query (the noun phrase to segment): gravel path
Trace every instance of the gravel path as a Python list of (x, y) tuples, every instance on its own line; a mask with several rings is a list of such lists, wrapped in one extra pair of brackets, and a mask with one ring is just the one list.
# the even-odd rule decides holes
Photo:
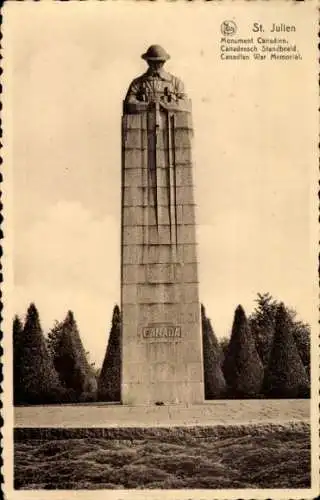
[(282, 423), (298, 421), (308, 421), (310, 417), (310, 400), (243, 400), (233, 401), (212, 401), (201, 405), (185, 406), (180, 405), (170, 406), (138, 406), (134, 407), (108, 404), (92, 405), (31, 406), (15, 408), (15, 427), (73, 427), (77, 428), (94, 427), (144, 427), (198, 425), (214, 425), (250, 424), (263, 422)]

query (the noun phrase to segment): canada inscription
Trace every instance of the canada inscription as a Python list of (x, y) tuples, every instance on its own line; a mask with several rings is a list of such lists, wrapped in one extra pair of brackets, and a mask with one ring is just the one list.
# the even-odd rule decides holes
[(142, 337), (149, 340), (154, 339), (174, 340), (181, 337), (181, 326), (163, 325), (153, 325), (151, 326), (143, 327), (142, 332)]

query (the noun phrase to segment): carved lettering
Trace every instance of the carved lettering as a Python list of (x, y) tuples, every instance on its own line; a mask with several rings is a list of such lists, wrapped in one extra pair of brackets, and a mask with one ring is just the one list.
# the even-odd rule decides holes
[(181, 326), (165, 325), (151, 325), (153, 326), (143, 327), (142, 332), (142, 337), (145, 339), (167, 339), (169, 340), (174, 339), (181, 338)]

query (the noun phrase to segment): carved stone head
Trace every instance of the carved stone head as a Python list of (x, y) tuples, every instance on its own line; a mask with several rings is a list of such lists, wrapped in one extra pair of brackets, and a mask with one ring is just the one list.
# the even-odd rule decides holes
[(162, 67), (166, 61), (170, 58), (169, 54), (159, 45), (151, 45), (145, 53), (141, 56), (148, 64), (150, 68), (156, 69)]

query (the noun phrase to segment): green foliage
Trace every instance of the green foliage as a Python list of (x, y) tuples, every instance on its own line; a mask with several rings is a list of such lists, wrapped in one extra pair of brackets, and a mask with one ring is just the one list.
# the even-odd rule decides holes
[(256, 349), (254, 340), (243, 309), (240, 305), (236, 308), (231, 338), (223, 365), (223, 372), (229, 388), (229, 393), (230, 397), (239, 398), (245, 398), (256, 397), (260, 394), (263, 378), (263, 366)]
[(307, 375), (292, 334), (290, 318), (284, 305), (280, 304), (277, 309), (275, 321), (275, 331), (273, 343), (268, 366), (265, 375), (263, 386), (264, 392), (267, 396), (272, 398), (305, 397), (309, 396), (309, 384)]
[(40, 404), (56, 402), (60, 398), (62, 389), (47, 348), (45, 339), (42, 332), (38, 312), (34, 304), (31, 304), (28, 309), (25, 324), (23, 328), (20, 319), (15, 317), (13, 324), (14, 372), (14, 400), (15, 404)]
[[(257, 349), (265, 368), (267, 367), (271, 350), (273, 343), (277, 310), (280, 303), (276, 300), (268, 293), (260, 294), (259, 292), (256, 300), (257, 306), (253, 314), (249, 317), (249, 321), (252, 332), (255, 339)], [(308, 374), (310, 371), (310, 326), (298, 320), (296, 311), (286, 306), (284, 306), (288, 319), (288, 326), (296, 343), (298, 350), (300, 356)]]
[(51, 352), (55, 367), (59, 375), (60, 380), (67, 389), (66, 398), (71, 401), (78, 400), (83, 400), (85, 392), (91, 394), (86, 396), (89, 400), (95, 398), (91, 396), (96, 393), (96, 380), (92, 368), (89, 363), (84, 349), (73, 313), (70, 310), (63, 322), (57, 322), (51, 331), (48, 336), (48, 344)]
[(119, 306), (115, 305), (112, 318), (112, 324), (107, 347), (105, 356), (98, 381), (98, 401), (120, 401), (121, 395), (120, 396), (121, 388), (120, 389), (121, 380), (121, 318)]
[(219, 344), (213, 330), (210, 319), (206, 317), (205, 307), (201, 304), (202, 333), (203, 347), (204, 379), (205, 399), (217, 399), (223, 397), (226, 391), (226, 384), (221, 367), (221, 353)]

